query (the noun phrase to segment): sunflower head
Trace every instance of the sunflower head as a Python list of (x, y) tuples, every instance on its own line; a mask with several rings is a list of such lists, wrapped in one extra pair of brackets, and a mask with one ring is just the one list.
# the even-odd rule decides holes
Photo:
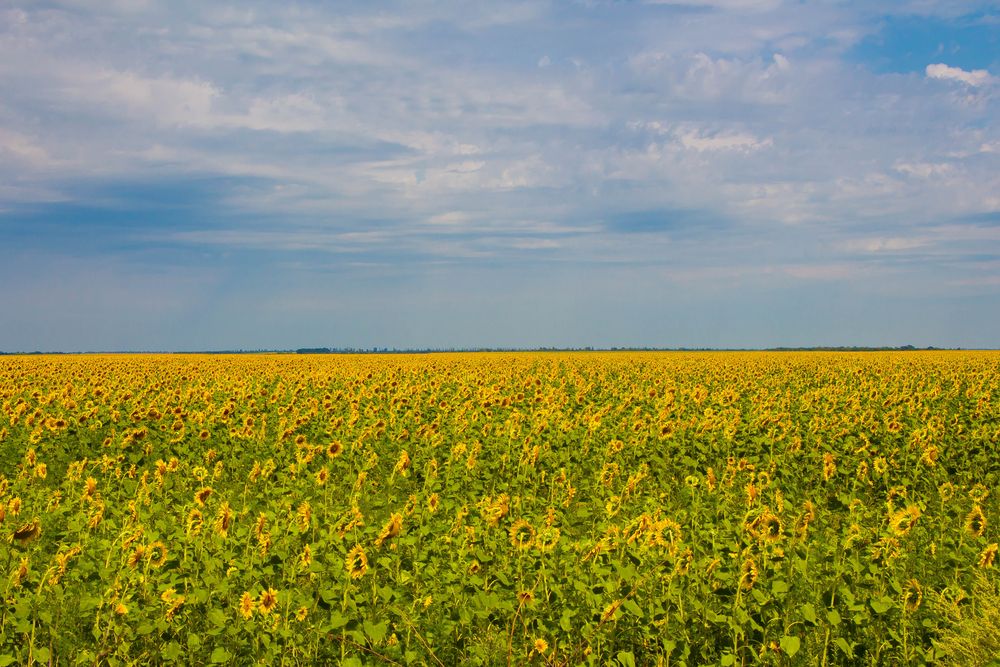
[(523, 519), (520, 519), (510, 526), (509, 533), (510, 541), (513, 546), (519, 549), (528, 549), (532, 544), (535, 537), (535, 530), (529, 522)]
[(352, 579), (358, 579), (364, 576), (368, 570), (368, 560), (364, 550), (361, 545), (357, 545), (349, 551), (345, 560), (345, 566)]

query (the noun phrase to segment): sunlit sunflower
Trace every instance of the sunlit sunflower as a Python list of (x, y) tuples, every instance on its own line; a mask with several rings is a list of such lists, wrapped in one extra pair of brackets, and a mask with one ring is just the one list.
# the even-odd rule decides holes
[(244, 619), (248, 619), (252, 618), (256, 605), (253, 596), (248, 592), (244, 592), (240, 599), (238, 608), (239, 612)]
[(196, 492), (194, 497), (194, 501), (200, 506), (204, 506), (209, 497), (212, 495), (213, 491), (212, 487), (204, 487)]
[(368, 570), (368, 559), (361, 545), (357, 545), (348, 552), (345, 561), (345, 566), (352, 579), (358, 579), (364, 576)]
[(343, 452), (344, 448), (342, 442), (339, 440), (333, 440), (327, 447), (326, 451), (327, 455), (331, 458), (336, 458)]
[(427, 506), (428, 510), (432, 513), (436, 512), (440, 504), (440, 499), (438, 493), (433, 493), (429, 495), (427, 502)]
[(137, 544), (127, 559), (127, 564), (130, 568), (135, 569), (145, 559), (147, 550), (145, 545)]
[(267, 615), (271, 613), (276, 607), (278, 603), (277, 595), (278, 594), (276, 590), (272, 588), (269, 588), (261, 592), (257, 605), (262, 614)]
[(998, 543), (992, 543), (983, 550), (979, 556), (978, 561), (978, 566), (981, 568), (992, 568), (994, 565), (998, 551)]

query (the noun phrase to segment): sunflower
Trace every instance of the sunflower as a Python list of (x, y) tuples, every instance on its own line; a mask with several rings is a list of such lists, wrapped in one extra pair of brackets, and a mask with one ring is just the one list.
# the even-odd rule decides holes
[(139, 544), (134, 547), (134, 548), (127, 560), (127, 564), (130, 568), (134, 569), (145, 559), (147, 550), (145, 545)]
[(384, 526), (374, 545), (379, 547), (388, 539), (397, 537), (401, 533), (403, 522), (403, 518), (401, 513), (393, 513)]
[(896, 511), (891, 514), (889, 520), (889, 527), (894, 534), (901, 536), (906, 534), (913, 528), (921, 514), (919, 507), (912, 505)]
[(905, 585), (903, 589), (903, 606), (906, 611), (911, 612), (916, 611), (921, 605), (923, 598), (922, 588), (919, 582), (915, 579), (911, 578)]
[(192, 508), (187, 517), (187, 532), (189, 535), (194, 534), (200, 534), (203, 523), (203, 513), (197, 508)]
[(740, 569), (740, 578), (739, 582), (741, 587), (746, 590), (750, 590), (757, 581), (759, 569), (756, 563), (753, 559), (748, 557), (743, 562)]
[(233, 514), (227, 500), (221, 504), (217, 513), (216, 518), (214, 523), (214, 527), (217, 533), (225, 539), (228, 535), (229, 529), (231, 528), (233, 520)]
[(163, 566), (167, 560), (168, 554), (167, 548), (163, 542), (157, 540), (149, 544), (147, 548), (149, 563), (153, 568), (159, 568)]
[(304, 547), (299, 559), (301, 566), (305, 569), (309, 568), (312, 562), (312, 551), (310, 545), (306, 544)]
[(526, 549), (530, 547), (535, 537), (535, 530), (527, 520), (520, 519), (510, 526), (509, 533), (510, 541), (513, 546), (520, 549)]
[(249, 620), (253, 615), (256, 605), (253, 596), (248, 592), (244, 592), (240, 599), (238, 607), (239, 612), (243, 618)]
[(41, 532), (40, 520), (36, 519), (31, 522), (23, 525), (13, 532), (12, 538), (20, 545), (23, 546), (28, 544), (38, 538)]
[(981, 553), (978, 559), (978, 566), (981, 568), (989, 568), (993, 567), (995, 562), (998, 551), (998, 543), (992, 543), (985, 548)]
[(535, 547), (542, 552), (551, 552), (559, 541), (561, 534), (560, 529), (554, 526), (546, 526), (539, 531), (535, 543)]
[(829, 480), (837, 473), (837, 469), (834, 455), (828, 451), (823, 457), (823, 477), (825, 481)]
[(989, 495), (990, 491), (983, 483), (977, 483), (970, 488), (968, 492), (969, 497), (976, 503), (983, 503)]
[(955, 488), (952, 482), (949, 481), (942, 484), (937, 488), (942, 502), (947, 503), (954, 497)]
[(278, 603), (276, 590), (272, 588), (269, 588), (261, 592), (257, 605), (262, 614), (267, 615), (271, 613), (276, 607)]
[(972, 536), (978, 538), (983, 535), (987, 523), (986, 518), (980, 507), (977, 503), (970, 511), (966, 517), (964, 526), (966, 531)]
[(517, 598), (519, 606), (525, 606), (529, 605), (533, 602), (535, 598), (534, 594), (532, 590), (518, 591)]
[(427, 502), (427, 506), (428, 510), (432, 513), (436, 512), (438, 508), (440, 503), (440, 498), (437, 492), (431, 494), (428, 498)]
[(213, 491), (211, 487), (204, 487), (195, 493), (194, 500), (199, 506), (204, 506), (208, 498), (212, 495)]
[(343, 452), (344, 448), (342, 442), (339, 440), (335, 440), (330, 443), (327, 447), (326, 451), (327, 455), (331, 458), (336, 458)]
[(300, 623), (306, 620), (308, 616), (309, 610), (306, 606), (300, 606), (295, 613), (296, 618)]
[(542, 638), (536, 638), (533, 643), (533, 650), (540, 654), (545, 654), (548, 650), (549, 646), (546, 640)]
[(328, 469), (324, 467), (317, 471), (315, 475), (315, 481), (318, 486), (324, 486), (329, 478), (329, 473)]
[(357, 545), (349, 551), (345, 560), (345, 566), (352, 579), (358, 579), (364, 576), (368, 570), (368, 559), (361, 545)]

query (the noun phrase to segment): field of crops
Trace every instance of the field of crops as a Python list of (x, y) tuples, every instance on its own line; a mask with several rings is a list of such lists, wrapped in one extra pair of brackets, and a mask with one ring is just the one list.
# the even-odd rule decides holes
[(1000, 632), (996, 587), (1000, 466), (1000, 353), (912, 353), (613, 353), (547, 354), (0, 357), (0, 664), (387, 664), (887, 664), (974, 660), (990, 654), (991, 627)]

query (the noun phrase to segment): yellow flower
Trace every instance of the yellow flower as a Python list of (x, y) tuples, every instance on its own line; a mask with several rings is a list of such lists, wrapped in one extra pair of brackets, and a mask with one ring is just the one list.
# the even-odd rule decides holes
[(125, 604), (121, 602), (118, 602), (115, 607), (114, 612), (116, 615), (123, 616), (127, 615), (129, 610)]
[(535, 535), (535, 530), (528, 521), (521, 519), (512, 524), (509, 530), (510, 541), (513, 546), (520, 549), (526, 549), (530, 547), (533, 542)]
[(983, 535), (987, 523), (986, 518), (979, 505), (975, 505), (966, 516), (965, 523), (965, 530), (972, 536), (977, 538)]
[(992, 543), (985, 548), (981, 553), (978, 559), (978, 564), (980, 568), (990, 568), (994, 565), (998, 551), (998, 543)]
[(742, 563), (740, 571), (740, 586), (746, 590), (750, 590), (756, 582), (758, 577), (758, 568), (756, 563), (753, 559), (748, 557)]
[(542, 638), (537, 638), (534, 640), (533, 647), (534, 651), (540, 654), (545, 654), (548, 650), (549, 646), (546, 640)]
[(903, 592), (903, 601), (905, 610), (911, 612), (916, 611), (920, 606), (922, 602), (923, 596), (922, 588), (919, 582), (915, 579), (911, 578), (904, 587)]
[(239, 612), (244, 619), (248, 619), (252, 618), (256, 605), (252, 595), (248, 592), (244, 592), (240, 599), (239, 606)]
[(529, 590), (524, 591), (520, 591), (517, 595), (519, 606), (525, 606), (531, 604), (534, 600), (534, 596), (533, 591)]
[(357, 545), (348, 552), (345, 562), (345, 566), (352, 579), (358, 579), (364, 576), (368, 569), (368, 559), (361, 545)]
[(383, 528), (375, 543), (376, 547), (380, 547), (386, 539), (394, 538), (401, 534), (403, 517), (401, 513), (393, 513)]
[(144, 559), (146, 555), (146, 547), (141, 544), (135, 546), (132, 552), (127, 559), (127, 563), (130, 568), (135, 569)]
[(159, 568), (165, 564), (168, 556), (168, 552), (164, 543), (160, 541), (155, 541), (147, 545), (149, 562), (152, 567)]
[(261, 592), (258, 603), (258, 608), (262, 614), (267, 615), (271, 613), (277, 606), (277, 591), (271, 587)]
[(303, 606), (297, 610), (295, 615), (297, 620), (301, 622), (306, 620), (308, 616), (309, 610), (307, 607)]

